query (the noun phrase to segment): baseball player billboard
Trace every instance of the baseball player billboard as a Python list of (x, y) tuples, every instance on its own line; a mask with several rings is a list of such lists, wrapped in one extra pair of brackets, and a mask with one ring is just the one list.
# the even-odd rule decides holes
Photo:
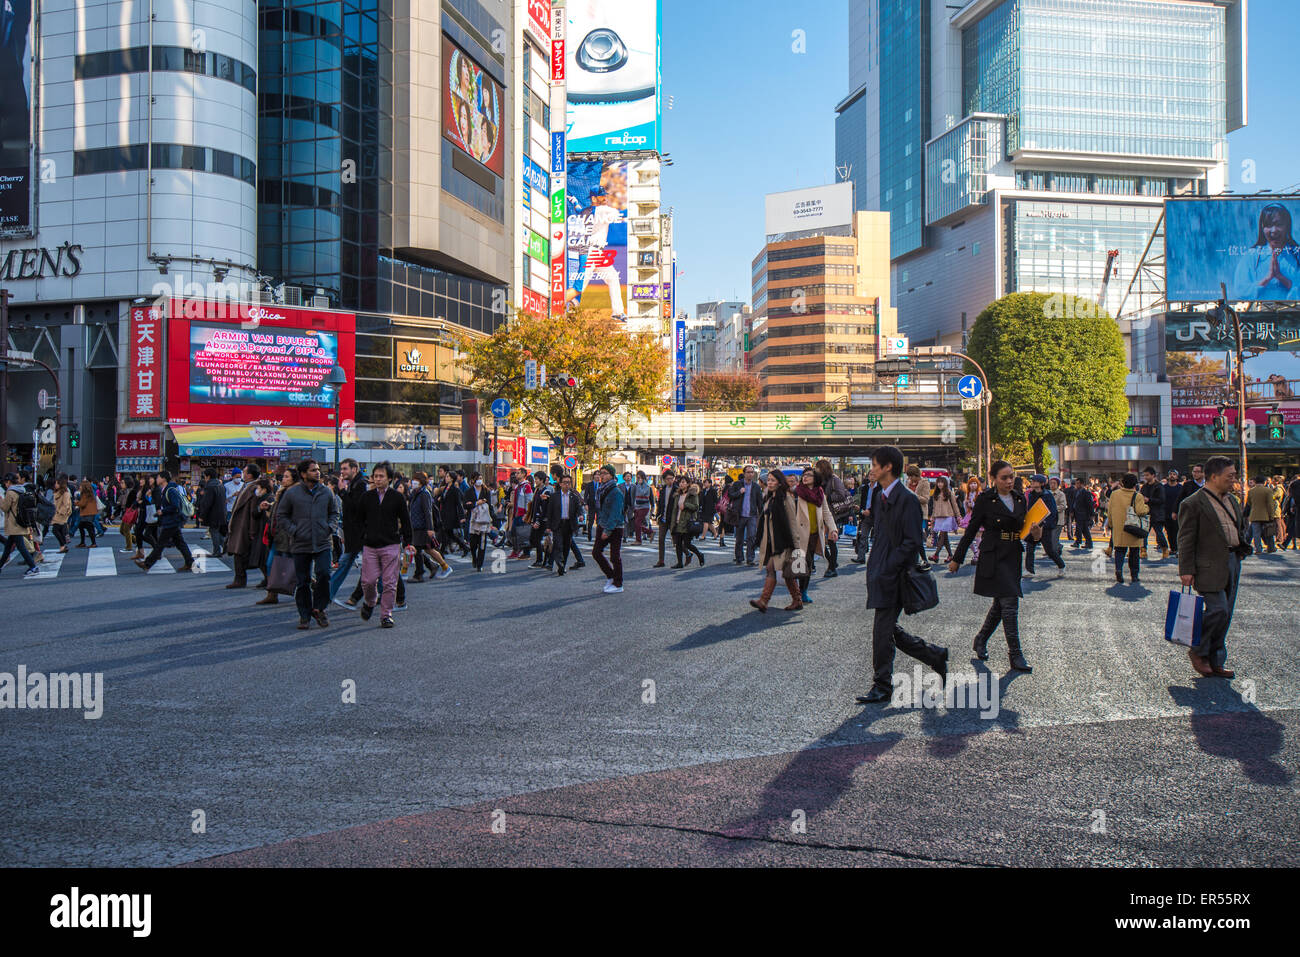
[(624, 161), (600, 160), (590, 161), (572, 160), (567, 165), (567, 279), (566, 302), (587, 310), (599, 310), (622, 322), (627, 320), (626, 298), (627, 286), (627, 201), (628, 163)]

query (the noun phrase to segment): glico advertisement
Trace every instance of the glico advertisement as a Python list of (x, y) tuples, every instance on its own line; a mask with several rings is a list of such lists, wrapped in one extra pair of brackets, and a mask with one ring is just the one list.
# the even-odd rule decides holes
[(568, 147), (569, 153), (653, 150), (661, 149), (660, 0), (570, 0), (564, 9), (568, 18), (565, 60), (567, 105)]
[(626, 322), (627, 247), (628, 243), (627, 204), (628, 162), (575, 161), (567, 163), (567, 280), (566, 303), (575, 304), (582, 309), (600, 311)]
[(1221, 284), (1226, 284), (1229, 301), (1286, 302), (1300, 300), (1300, 248), (1297, 244), (1297, 230), (1300, 226), (1300, 200), (1263, 198), (1197, 199), (1172, 199), (1166, 202), (1166, 227), (1167, 299), (1171, 302), (1215, 301), (1222, 297)]
[(32, 201), (33, 131), (32, 88), (33, 67), (31, 55), (33, 37), (31, 0), (4, 0), (3, 32), (0, 36), (0, 233), (25, 233), (32, 229)]
[(173, 423), (243, 425), (268, 422), (286, 426), (334, 428), (334, 393), (324, 383), (337, 363), (349, 377), (339, 397), (340, 420), (353, 419), (353, 372), (355, 364), (355, 315), (278, 306), (253, 306), (246, 317), (228, 317), (224, 304), (171, 300), (168, 323), (168, 420)]

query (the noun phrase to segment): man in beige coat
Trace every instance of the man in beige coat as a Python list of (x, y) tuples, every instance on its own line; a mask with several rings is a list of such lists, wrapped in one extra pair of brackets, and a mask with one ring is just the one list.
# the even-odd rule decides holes
[(1252, 544), (1256, 552), (1260, 550), (1261, 544), (1265, 545), (1268, 553), (1276, 552), (1274, 536), (1279, 512), (1278, 503), (1271, 485), (1267, 484), (1265, 477), (1261, 475), (1256, 479), (1256, 483), (1247, 494), (1246, 501), (1251, 527)]
[(4, 545), (3, 552), (0, 556), (0, 570), (7, 562), (15, 549), (28, 566), (27, 576), (34, 576), (40, 572), (27, 546), (26, 539), (30, 530), (20, 517), (20, 499), (27, 491), (17, 474), (9, 473), (4, 478), (5, 495), (0, 502), (0, 512), (4, 517)]

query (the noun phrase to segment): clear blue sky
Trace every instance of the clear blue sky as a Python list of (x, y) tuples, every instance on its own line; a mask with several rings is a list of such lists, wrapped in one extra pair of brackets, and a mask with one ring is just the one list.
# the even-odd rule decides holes
[[(834, 181), (834, 107), (847, 93), (847, 0), (810, 0), (800, 5), (781, 0), (663, 0), (664, 148), (675, 162), (664, 174), (664, 203), (675, 210), (675, 239), (679, 270), (677, 308), (693, 315), (695, 303), (715, 299), (750, 300), (750, 262), (763, 243), (763, 198), (766, 193)], [(1300, 124), (1296, 123), (1295, 39), (1300, 33), (1300, 0), (1251, 0), (1249, 7), (1249, 124), (1228, 137), (1231, 188), (1238, 191), (1279, 190), (1300, 184)], [(1242, 184), (1242, 160), (1254, 159), (1257, 183)], [(804, 31), (807, 53), (793, 52), (795, 30)], [(1287, 357), (1285, 373), (1300, 377), (1300, 362)]]

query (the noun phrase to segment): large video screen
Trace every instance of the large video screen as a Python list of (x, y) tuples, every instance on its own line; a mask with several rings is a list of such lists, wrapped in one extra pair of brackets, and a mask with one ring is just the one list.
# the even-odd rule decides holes
[(32, 3), (28, 0), (6, 0), (4, 7), (3, 34), (0, 38), (0, 140), (0, 233), (23, 233), (31, 229), (33, 143), (32, 78)]
[(613, 161), (574, 161), (567, 163), (567, 228), (568, 250), (566, 303), (575, 303), (584, 310), (598, 310), (625, 322), (627, 314), (625, 296), (628, 274), (628, 242), (627, 209), (628, 163)]
[(334, 395), (323, 383), (338, 361), (338, 337), (336, 333), (311, 330), (275, 329), (246, 329), (230, 324), (208, 324), (195, 322), (190, 325), (189, 399), (191, 403), (223, 405), (264, 405), (324, 409), (333, 407)]
[(1295, 238), (1300, 221), (1300, 201), (1292, 199), (1236, 198), (1171, 200), (1166, 203), (1166, 227), (1167, 299), (1172, 302), (1212, 301), (1221, 298), (1221, 282), (1227, 286), (1229, 300), (1279, 302), (1300, 300), (1300, 249)]
[(445, 89), (443, 97), (443, 135), (472, 158), (499, 176), (504, 176), (503, 88), (457, 45), (444, 35), (442, 41), (442, 62), (445, 73)]
[(568, 19), (565, 61), (568, 135), (567, 148), (569, 153), (660, 150), (660, 0), (571, 0), (565, 8)]

